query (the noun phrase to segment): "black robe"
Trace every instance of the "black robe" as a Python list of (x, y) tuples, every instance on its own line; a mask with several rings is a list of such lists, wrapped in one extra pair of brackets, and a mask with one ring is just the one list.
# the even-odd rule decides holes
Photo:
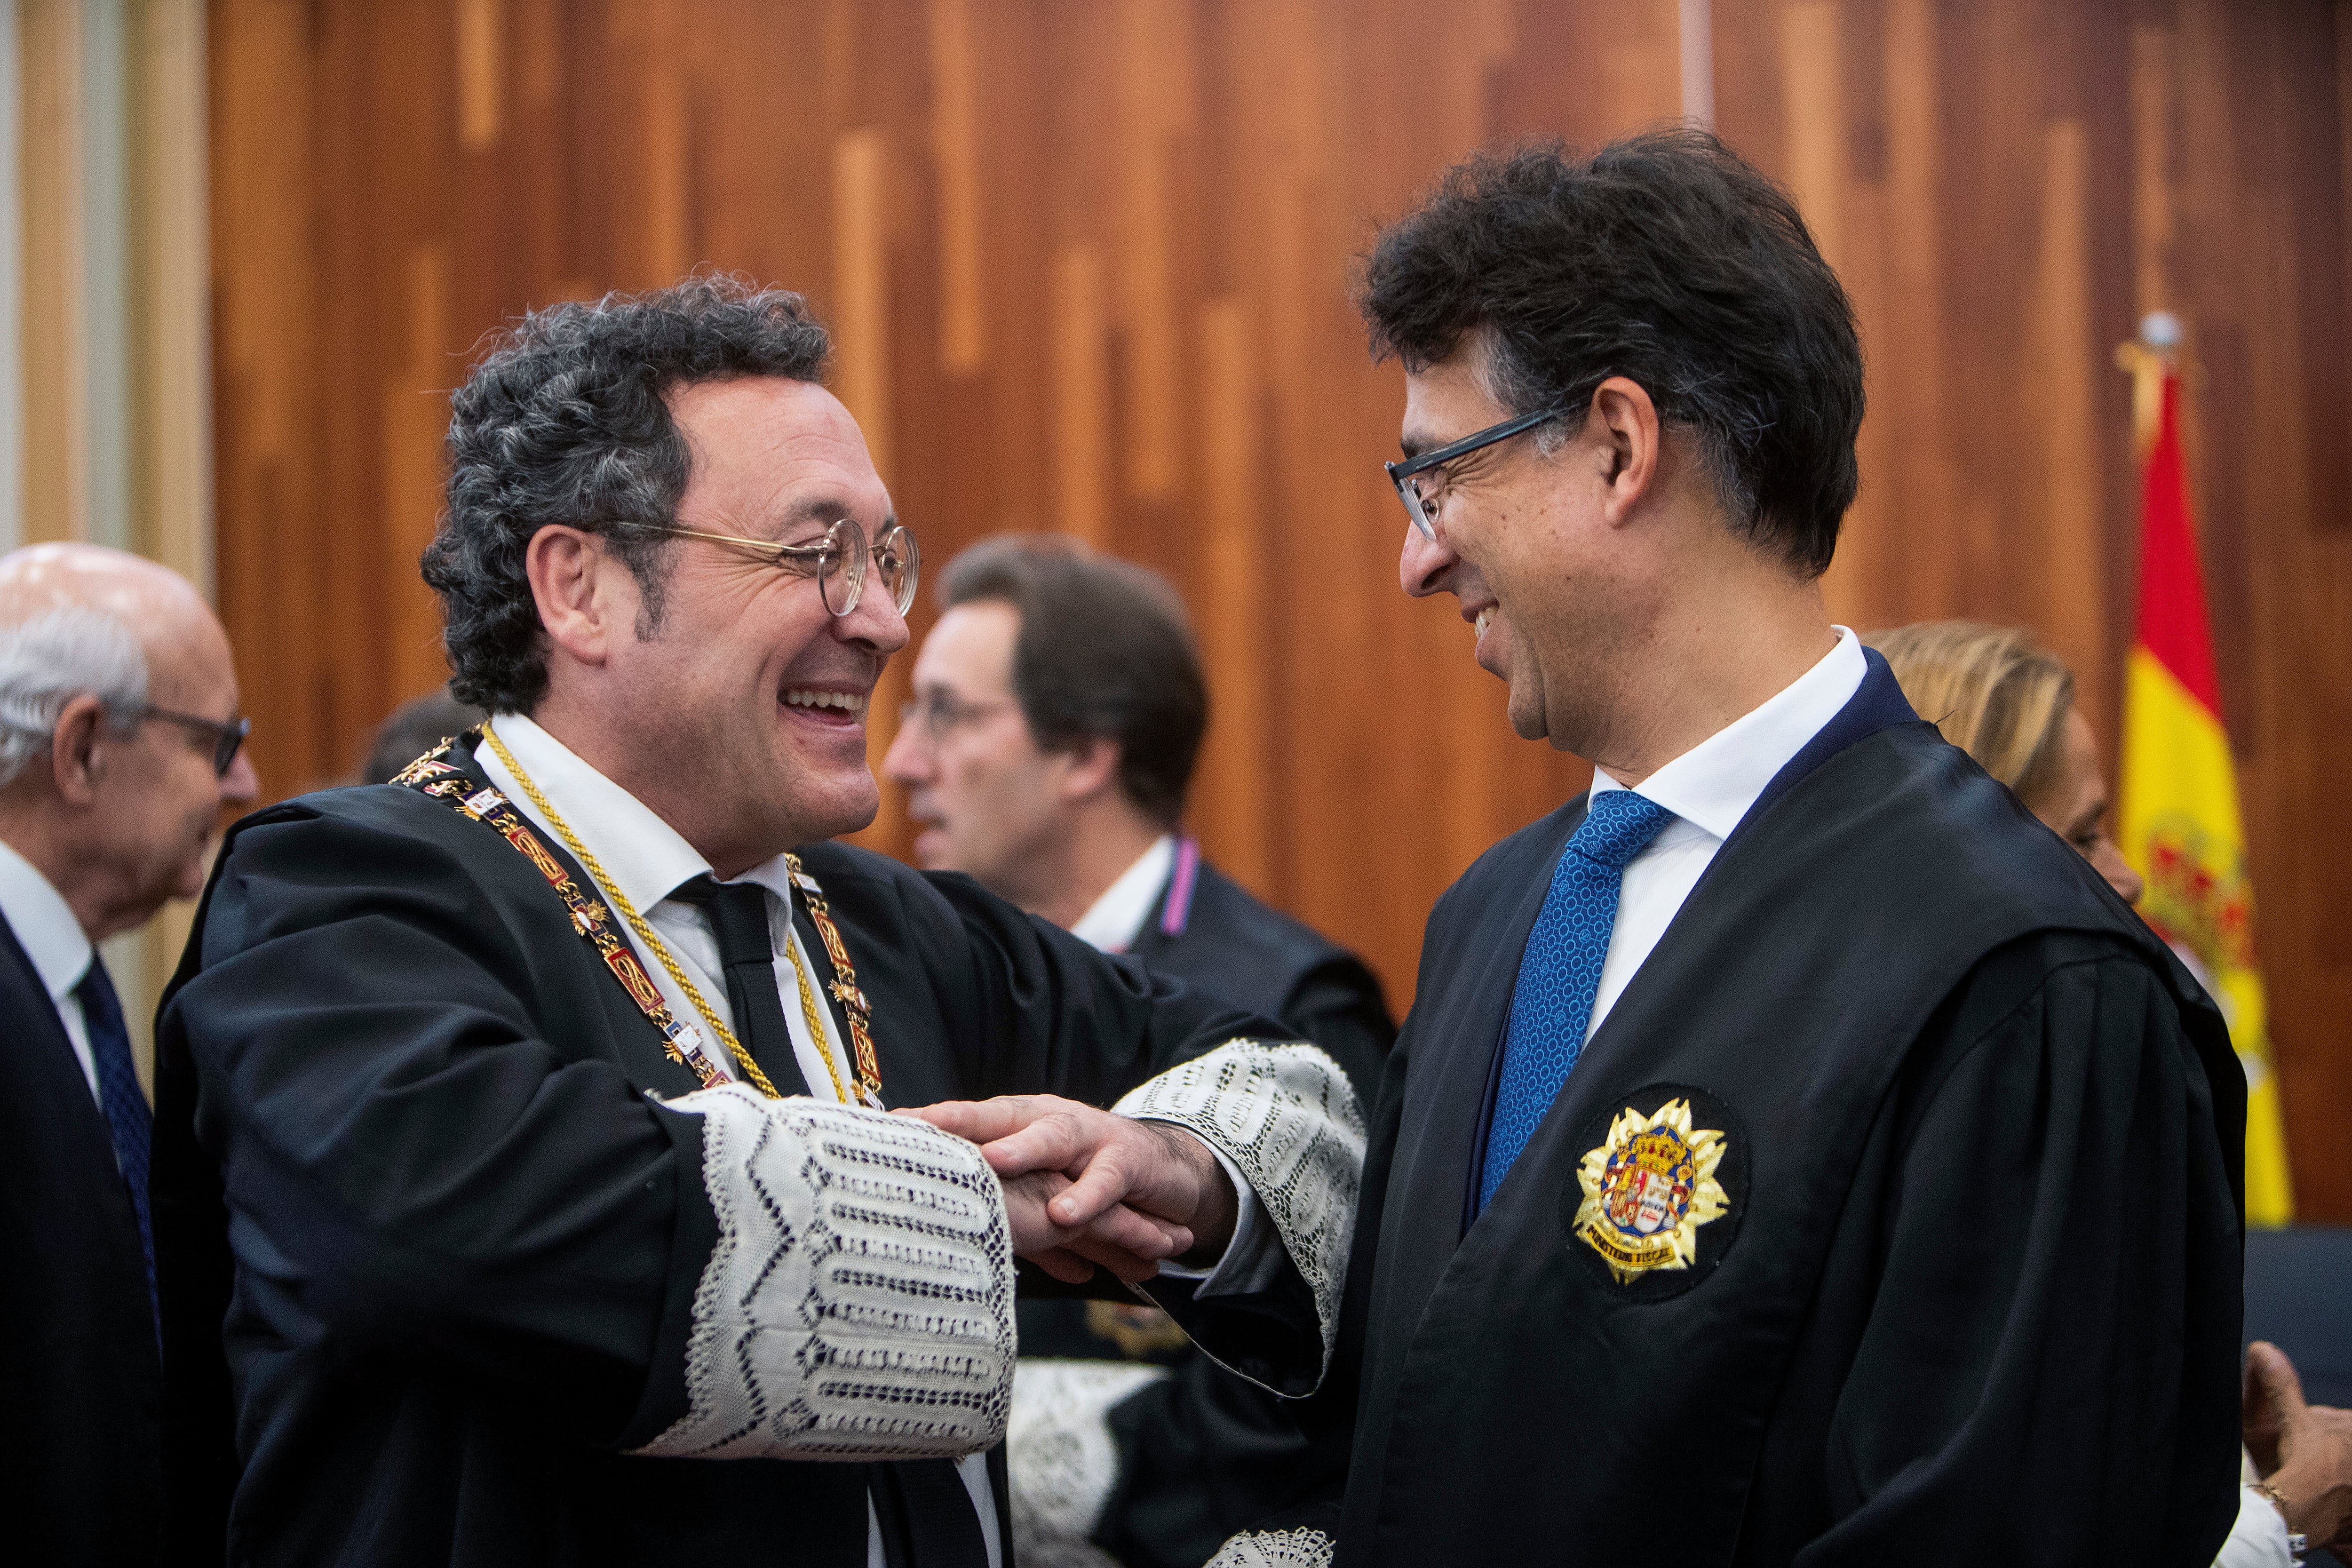
[[(1197, 1568), (1232, 1533), (1328, 1483), (1335, 1471), (1328, 1454), (1312, 1450), (1280, 1398), (1226, 1372), (1195, 1349), (1108, 1336), (1094, 1330), (1086, 1303), (1032, 1300), (1019, 1309), (1023, 1353), (1169, 1364), (1171, 1373), (1122, 1400), (1108, 1413), (1120, 1473), (1091, 1538), (1129, 1568)], [(1203, 859), (1186, 888), (1181, 873), (1171, 876), (1130, 952), (1158, 970), (1247, 1011), (1279, 1019), (1288, 1033), (1318, 1045), (1346, 1070), (1363, 1103), (1370, 1104), (1395, 1031), (1377, 978), (1357, 956), (1254, 897)]]
[[(697, 1089), (569, 922), (540, 873), (493, 832), (410, 790), (378, 785), (310, 795), (255, 814), (232, 829), (161, 1018), (154, 1198), (164, 1322), (172, 1549), (194, 1563), (232, 1562), (294, 1564), (865, 1563), (867, 1465), (627, 1457), (687, 1411), (685, 1342), (716, 1225), (701, 1179), (700, 1120), (654, 1100)], [(1107, 957), (954, 876), (921, 876), (882, 856), (818, 844), (801, 852), (828, 899), (872, 1005), (886, 1098), (895, 1106), (1040, 1089), (1104, 1104), (1161, 1068), (1267, 1026)], [(790, 1059), (761, 1064), (788, 1094), (800, 1081)], [(823, 947), (800, 911), (803, 942), (824, 968)], [(1003, 1522), (1002, 1446), (991, 1459)]]
[[(1344, 1503), (1287, 1521), (1335, 1528), (1343, 1568), (1433, 1563), (1953, 1564), (2210, 1563), (2235, 1513), (2243, 1087), (2220, 1015), (2175, 960), (2074, 853), (1903, 704), (1877, 657), (1860, 693), (1750, 810), (1594, 1035), (1548, 1115), (1483, 1214), (1474, 1212), (1477, 1166), (1517, 963), (1581, 799), (1494, 847), (1433, 910), (1416, 992), (1375, 1115), (1333, 1372), (1304, 1413), (1350, 1451)], [(1584, 1156), (1610, 1146), (1617, 1118), (1683, 1100), (1726, 1143), (1717, 1173), (1726, 1212), (1697, 1226), (1691, 1264), (1621, 1278), (1579, 1231)]]
[(5, 920), (0, 921), (0, 1537), (18, 1562), (100, 1568), (155, 1562), (161, 1495), (161, 1368), (135, 1213), (116, 1159), (109, 1122), (93, 1096), (48, 993)]

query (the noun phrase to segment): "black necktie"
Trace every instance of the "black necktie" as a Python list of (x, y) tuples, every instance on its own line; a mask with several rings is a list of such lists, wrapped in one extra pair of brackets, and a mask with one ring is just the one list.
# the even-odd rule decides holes
[(100, 958), (93, 952), (90, 967), (77, 987), (104, 1111), (121, 1174), (128, 1190), (140, 1240), (152, 1313), (156, 1313), (154, 1262), (148, 1194), (152, 1117), (136, 1079), (128, 1033), (118, 997)]
[(869, 1468), (869, 1486), (889, 1568), (987, 1568), (986, 1543), (971, 1493), (953, 1462), (943, 1458), (877, 1463)]
[(753, 883), (719, 884), (705, 874), (681, 884), (672, 897), (704, 907), (712, 921), (738, 1036), (746, 1049), (784, 1092), (806, 1092), (779, 993), (774, 964), (777, 954), (771, 936), (766, 889)]

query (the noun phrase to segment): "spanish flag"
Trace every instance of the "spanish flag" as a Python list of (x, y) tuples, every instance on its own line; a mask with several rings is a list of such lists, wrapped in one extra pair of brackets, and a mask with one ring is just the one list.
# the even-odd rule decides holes
[(2278, 1088), (2267, 1035), (2265, 996), (2254, 943), (2253, 900), (2246, 866), (2239, 791), (2224, 722), (2179, 440), (2178, 365), (2163, 345), (2137, 349), (2137, 370), (2155, 416), (2153, 439), (2146, 448), (2137, 626), (2126, 668), (2117, 840), (2122, 852), (2147, 881), (2140, 913), (2195, 972), (2223, 1010), (2249, 1083), (2244, 1190), (2249, 1224), (2277, 1226), (2292, 1221), (2293, 1203)]

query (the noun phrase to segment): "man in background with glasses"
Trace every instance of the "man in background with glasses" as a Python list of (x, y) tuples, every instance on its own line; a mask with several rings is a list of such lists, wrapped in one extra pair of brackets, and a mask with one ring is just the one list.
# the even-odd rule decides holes
[[(1111, 1292), (1182, 1256), (1208, 1313), (1254, 1326), (1258, 1283), (1349, 1208), (1361, 1121), (1339, 1068), (1268, 1024), (1109, 957), (976, 887), (827, 840), (866, 826), (879, 800), (866, 761), (866, 709), (887, 659), (903, 647), (920, 562), (849, 414), (819, 381), (830, 342), (799, 296), (705, 275), (654, 294), (539, 310), (499, 340), (453, 398), (446, 511), (424, 563), (443, 608), (454, 695), (488, 718), (379, 786), (324, 792), (256, 813), (232, 833), (159, 1031), (156, 1205), (173, 1461), (173, 1550), (210, 1562), (725, 1565), (783, 1560), (825, 1568), (1002, 1568), (1015, 1253), (1066, 1286)], [(1175, 1175), (1080, 1227), (1045, 1216), (1066, 1175), (998, 1179), (974, 1147), (890, 1109), (1029, 1089), (1108, 1105), (1155, 1085), (1152, 1148), (1181, 1147)], [(1244, 1193), (1275, 1184), (1320, 1205), (1244, 1205)], [(1188, 1116), (1230, 1130), (1220, 1141), (1166, 1124)]]
[(29, 1560), (67, 1564), (152, 1561), (161, 1505), (160, 1368), (147, 1182), (152, 1118), (133, 1063), (129, 1024), (96, 944), (143, 924), (166, 900), (200, 891), (224, 806), (253, 800), (257, 780), (240, 748), (246, 733), (227, 637), (201, 595), (169, 569), (126, 552), (81, 544), (41, 544), (0, 556), (0, 1510), (14, 1547)]
[[(1349, 1453), (1346, 1488), (1320, 1511), (1229, 1544), (1220, 1563), (1488, 1563), (1938, 1564), (2209, 1563), (2235, 1515), (2243, 1081), (2215, 1006), (2084, 859), (1910, 710), (1885, 664), (1830, 619), (1820, 586), (1856, 489), (1864, 361), (1850, 303), (1788, 195), (1706, 132), (1677, 128), (1575, 155), (1544, 145), (1469, 160), (1375, 242), (1360, 297), (1375, 349), (1403, 364), (1401, 584), (1414, 597), (1452, 596), (1479, 666), (1505, 681), (1516, 733), (1594, 762), (1592, 788), (1489, 850), (1436, 904), (1376, 1110), (1337, 1354), (1303, 1415)], [(1106, 1117), (1036, 1152), (1056, 1170), (1080, 1168)]]
[[(885, 762), (885, 774), (908, 788), (924, 868), (968, 872), (993, 891), (1110, 952), (1127, 952), (1324, 1047), (1369, 1100), (1395, 1032), (1375, 976), (1355, 955), (1255, 898), (1205, 859), (1181, 820), (1209, 713), (1209, 696), (1183, 606), (1168, 582), (1135, 563), (1094, 554), (1067, 536), (1029, 535), (990, 539), (961, 552), (940, 574), (941, 615), (916, 658), (911, 701)], [(1102, 1551), (1131, 1568), (1197, 1568), (1229, 1534), (1313, 1486), (1315, 1458), (1275, 1397), (1234, 1377), (1192, 1346), (1162, 1312), (1138, 1304), (1028, 1300), (1019, 1311), (1022, 1353), (1010, 1442), (1014, 1531), (1024, 1552), (1055, 1562), (1102, 1561)]]

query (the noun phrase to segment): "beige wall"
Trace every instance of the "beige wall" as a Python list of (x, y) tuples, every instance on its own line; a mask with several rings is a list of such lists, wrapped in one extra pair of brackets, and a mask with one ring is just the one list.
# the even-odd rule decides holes
[[(12, 125), (16, 155), (6, 175), (18, 257), (0, 347), (12, 350), (17, 372), (0, 407), (0, 474), (14, 479), (0, 507), (0, 548), (45, 540), (79, 539), (137, 551), (174, 568), (210, 593), (213, 570), (204, 5), (199, 0), (16, 0), (5, 19), (16, 67)], [(148, 1075), (152, 1005), (184, 943), (193, 906), (169, 905), (147, 928), (110, 940), (105, 956), (123, 996), (143, 1075)]]

